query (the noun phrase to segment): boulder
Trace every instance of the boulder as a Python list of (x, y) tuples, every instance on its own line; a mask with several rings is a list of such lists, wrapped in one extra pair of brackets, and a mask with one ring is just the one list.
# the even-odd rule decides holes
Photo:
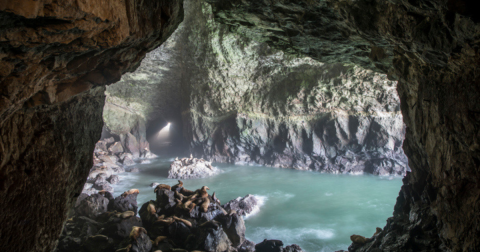
[(224, 231), (227, 235), (232, 244), (233, 247), (237, 248), (241, 246), (245, 241), (245, 233), (246, 229), (245, 224), (243, 218), (235, 213), (233, 214), (223, 214), (219, 215), (214, 219), (221, 223)]
[(92, 181), (96, 178), (98, 174), (102, 173), (106, 174), (107, 177), (111, 176), (114, 172), (115, 171), (111, 168), (104, 165), (104, 166), (97, 167), (93, 167), (90, 171), (89, 175), (88, 176), (88, 180)]
[(114, 250), (115, 245), (114, 240), (106, 236), (102, 235), (95, 235), (87, 238), (84, 243), (83, 246), (86, 250), (86, 251), (93, 252), (99, 252), (110, 251)]
[(132, 167), (125, 170), (128, 172), (139, 172), (139, 168), (137, 167)]
[(300, 246), (296, 244), (291, 244), (293, 245), (288, 246), (285, 248), (284, 248), (283, 252), (303, 252), (303, 251)]
[(258, 205), (258, 201), (253, 194), (249, 194), (244, 197), (239, 197), (235, 199), (230, 201), (227, 203), (223, 205), (223, 207), (227, 212), (231, 210), (235, 210), (237, 214), (244, 216), (245, 216), (253, 211), (256, 206)]
[(133, 156), (135, 158), (139, 158), (140, 156), (140, 149), (139, 144), (137, 140), (133, 134), (127, 132), (125, 142), (126, 151), (130, 152)]
[(141, 233), (137, 238), (132, 240), (132, 246), (130, 252), (150, 252), (152, 248), (152, 243), (149, 236), (147, 234), (143, 233)]
[(190, 157), (191, 158), (183, 158), (179, 160), (177, 159), (171, 164), (170, 169), (168, 173), (168, 178), (179, 179), (191, 179), (209, 177), (215, 175), (221, 171), (217, 168), (212, 166), (210, 162), (203, 159), (198, 159)]
[(124, 150), (120, 142), (116, 142), (108, 148), (108, 150), (110, 153), (115, 155), (116, 154), (123, 153), (124, 151)]
[(109, 200), (103, 196), (99, 194), (92, 194), (81, 201), (75, 209), (75, 214), (78, 216), (85, 216), (89, 218), (93, 219), (97, 216), (107, 211), (109, 202)]
[(93, 186), (93, 189), (100, 191), (106, 191), (112, 193), (114, 192), (114, 190), (110, 183), (106, 182), (95, 182)]
[(131, 194), (124, 196), (120, 196), (116, 197), (113, 201), (112, 200), (108, 206), (108, 210), (111, 211), (116, 211), (120, 212), (133, 211), (136, 216), (138, 208), (137, 203), (136, 197), (137, 199), (137, 194)]
[(258, 252), (282, 252), (283, 250), (283, 242), (279, 240), (269, 240), (265, 239), (264, 241), (255, 245), (255, 251)]
[(106, 180), (111, 184), (117, 184), (119, 181), (119, 176), (117, 175), (112, 175)]
[(245, 240), (243, 244), (237, 249), (238, 251), (239, 252), (255, 252), (255, 243), (251, 241), (247, 240)]
[(196, 241), (195, 245), (195, 249), (200, 250), (211, 252), (223, 251), (227, 251), (231, 244), (220, 223), (212, 220), (204, 223), (199, 226), (195, 235), (195, 239)]
[(101, 234), (105, 235), (112, 238), (116, 240), (121, 240), (129, 237), (131, 231), (134, 226), (142, 226), (142, 222), (140, 218), (136, 216), (131, 216), (127, 218), (118, 217), (114, 215), (112, 215), (105, 224)]
[(101, 151), (105, 151), (106, 153), (107, 149), (107, 143), (104, 141), (101, 140), (99, 141), (95, 144), (95, 150), (96, 152)]
[(107, 138), (103, 139), (104, 142), (108, 145), (109, 145), (115, 142), (115, 141), (114, 137), (109, 137), (111, 138)]
[(154, 188), (158, 186), (160, 183), (158, 183), (154, 182), (150, 184), (150, 187)]

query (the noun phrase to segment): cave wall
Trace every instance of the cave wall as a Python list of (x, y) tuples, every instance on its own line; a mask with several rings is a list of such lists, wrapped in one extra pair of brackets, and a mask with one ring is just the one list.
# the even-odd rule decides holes
[(79, 2), (63, 1), (37, 1), (21, 0), (0, 2), (0, 56), (1, 61), (0, 83), (0, 202), (1, 206), (0, 247), (9, 251), (50, 251), (54, 248), (69, 210), (82, 188), (89, 170), (92, 166), (92, 154), (95, 143), (100, 137), (103, 122), (102, 115), (105, 85), (118, 81), (123, 73), (134, 70), (147, 52), (159, 46), (175, 29), (183, 18), (183, 1), (83, 1)]
[(183, 124), (185, 138), (194, 154), (214, 161), (247, 164), (260, 164), (279, 167), (314, 170), (327, 172), (389, 174), (404, 174), (407, 169), (406, 158), (401, 147), (405, 132), (399, 105), (400, 101), (396, 91), (396, 81), (388, 81), (385, 74), (379, 74), (350, 63), (324, 63), (305, 56), (288, 54), (236, 32), (231, 32), (229, 26), (214, 21), (211, 5), (203, 1), (185, 0), (185, 20), (166, 42), (159, 48), (149, 53), (137, 70), (122, 77), (121, 81), (108, 87), (104, 118), (108, 128), (131, 129), (139, 117), (148, 122), (160, 117), (173, 118)]
[(208, 0), (213, 4), (216, 21), (230, 25), (232, 30), (240, 34), (252, 36), (288, 53), (305, 55), (327, 62), (353, 62), (368, 69), (388, 73), (389, 77), (398, 81), (398, 91), (401, 102), (401, 109), (406, 126), (406, 136), (403, 147), (408, 157), (412, 172), (407, 174), (396, 204), (392, 218), (388, 218), (386, 228), (370, 242), (364, 245), (351, 244), (350, 251), (475, 251), (480, 247), (479, 182), (480, 149), (478, 144), (480, 131), (479, 77), (479, 39), (480, 35), (479, 16), (473, 10), (478, 8), (476, 1), (443, 1), (429, 0), (407, 1), (400, 0), (382, 1), (369, 0), (347, 1), (240, 1)]

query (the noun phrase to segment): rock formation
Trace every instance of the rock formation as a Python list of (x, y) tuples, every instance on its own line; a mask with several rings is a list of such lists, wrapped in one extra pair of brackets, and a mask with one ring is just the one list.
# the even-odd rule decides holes
[(397, 80), (402, 112), (406, 127), (406, 135), (403, 147), (408, 157), (412, 172), (407, 174), (395, 207), (393, 217), (388, 220), (385, 228), (375, 239), (355, 251), (389, 250), (394, 251), (421, 250), (428, 251), (473, 251), (480, 247), (480, 219), (478, 195), (480, 194), (478, 169), (480, 157), (479, 133), (480, 111), (479, 69), (480, 57), (479, 44), (480, 18), (474, 10), (478, 9), (477, 1), (444, 1), (430, 0), (408, 1), (399, 0), (319, 1), (302, 1), (208, 0), (212, 5), (216, 20), (230, 25), (230, 30), (246, 36), (253, 37), (287, 53), (306, 55), (324, 62), (351, 62), (368, 69), (389, 74), (389, 78)]
[(1, 43), (0, 92), (0, 200), (2, 206), (0, 210), (1, 234), (0, 247), (13, 251), (52, 251), (59, 236), (68, 211), (79, 195), (92, 165), (92, 155), (96, 140), (100, 138), (104, 100), (104, 85), (118, 81), (123, 73), (134, 70), (147, 52), (159, 46), (175, 29), (183, 18), (182, 1), (73, 1), (5, 1), (0, 4), (1, 25), (0, 30)]
[(189, 179), (209, 177), (214, 175), (220, 172), (219, 169), (211, 165), (211, 162), (201, 159), (193, 158), (191, 155), (190, 158), (184, 158), (180, 159), (176, 158), (171, 164), (168, 173), (168, 178), (183, 179)]

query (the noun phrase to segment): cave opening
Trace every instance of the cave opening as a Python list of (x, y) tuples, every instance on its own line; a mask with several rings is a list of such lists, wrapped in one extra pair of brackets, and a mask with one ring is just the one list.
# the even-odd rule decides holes
[(154, 251), (159, 250), (256, 251), (356, 251), (475, 251), (480, 246), (478, 186), (479, 140), (479, 20), (472, 1), (419, 0), (415, 1), (264, 1), (246, 0), (234, 3), (224, 0), (121, 1), (106, 5), (53, 3), (22, 1), (0, 4), (1, 24), (0, 87), (0, 200), (6, 207), (0, 208), (0, 247), (18, 251)]

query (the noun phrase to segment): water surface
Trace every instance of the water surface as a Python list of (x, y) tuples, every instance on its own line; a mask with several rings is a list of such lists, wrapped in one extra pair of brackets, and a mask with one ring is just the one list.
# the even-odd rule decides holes
[[(373, 235), (376, 227), (385, 227), (386, 219), (392, 215), (394, 204), (402, 183), (400, 177), (381, 177), (369, 175), (339, 175), (256, 166), (245, 166), (225, 164), (213, 164), (224, 171), (215, 177), (183, 181), (186, 189), (195, 190), (206, 184), (210, 189), (211, 195), (214, 191), (223, 204), (232, 199), (249, 194), (253, 194), (259, 197), (263, 203), (257, 213), (249, 216), (245, 219), (247, 239), (257, 243), (265, 239), (278, 239), (283, 241), (285, 245), (298, 244), (306, 251), (310, 252), (321, 251), (333, 251), (347, 248), (350, 244), (350, 235), (357, 234), (369, 237)], [(172, 185), (176, 184), (176, 180), (167, 178), (169, 166), (173, 159), (169, 158), (159, 158), (148, 164), (137, 165), (140, 169), (140, 173), (128, 173), (120, 174), (120, 183), (114, 186), (116, 196), (131, 188), (137, 188), (141, 192), (138, 196), (139, 207), (148, 200), (155, 199), (155, 194), (149, 185), (154, 182)]]

